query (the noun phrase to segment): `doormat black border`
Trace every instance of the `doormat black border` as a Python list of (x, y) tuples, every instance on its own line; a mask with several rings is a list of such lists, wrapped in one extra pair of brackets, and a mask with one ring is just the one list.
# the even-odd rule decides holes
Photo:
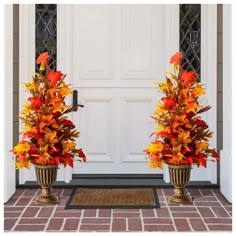
[(72, 193), (70, 195), (69, 199), (66, 204), (64, 209), (115, 209), (113, 208), (120, 209), (149, 209), (160, 208), (160, 204), (157, 193), (156, 188), (152, 188), (148, 187), (153, 190), (153, 193), (155, 201), (155, 205), (150, 205), (136, 206), (138, 205), (132, 206), (133, 205), (125, 206), (121, 205), (103, 206), (87, 206), (71, 205), (72, 200), (74, 196), (74, 195), (78, 189), (88, 188), (95, 189), (131, 189), (144, 188), (148, 188), (147, 186), (142, 187), (142, 186), (135, 187), (123, 186), (125, 187), (118, 186), (120, 187), (108, 186), (99, 186), (93, 187), (90, 186), (86, 187), (81, 187), (73, 189)]

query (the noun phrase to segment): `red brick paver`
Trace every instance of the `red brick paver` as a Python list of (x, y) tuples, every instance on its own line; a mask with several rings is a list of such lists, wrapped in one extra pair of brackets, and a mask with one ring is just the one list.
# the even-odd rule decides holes
[(24, 232), (35, 231), (58, 232), (73, 232), (77, 231), (84, 232), (124, 232), (161, 231), (197, 232), (232, 231), (232, 205), (223, 197), (218, 189), (190, 189), (188, 190), (194, 200), (193, 204), (185, 205), (168, 205), (167, 200), (169, 195), (173, 194), (173, 189), (157, 189), (157, 191), (161, 208), (157, 209), (64, 209), (65, 205), (73, 189), (54, 189), (54, 194), (60, 196), (60, 205), (34, 205), (33, 200), (39, 193), (40, 189), (17, 189), (15, 194), (4, 206), (4, 231), (9, 232), (26, 231)]
[(188, 219), (174, 219), (175, 224), (177, 229), (177, 231), (181, 231), (183, 232), (187, 231), (191, 231), (189, 224), (187, 220)]
[(112, 231), (120, 231), (122, 232), (126, 231), (126, 219), (113, 219), (112, 226)]
[(50, 220), (47, 230), (59, 231), (60, 230), (63, 223), (63, 218), (54, 218)]

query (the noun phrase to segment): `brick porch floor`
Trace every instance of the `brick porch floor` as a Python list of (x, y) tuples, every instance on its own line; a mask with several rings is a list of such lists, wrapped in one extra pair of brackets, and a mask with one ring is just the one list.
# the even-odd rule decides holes
[(53, 206), (38, 206), (32, 203), (35, 196), (39, 193), (39, 189), (18, 189), (12, 198), (4, 206), (4, 231), (49, 231), (53, 232), (57, 231), (104, 232), (118, 231), (122, 232), (139, 231), (232, 231), (232, 205), (226, 201), (220, 193), (218, 189), (189, 189), (189, 191), (194, 198), (194, 204), (186, 206), (171, 206), (167, 204), (167, 197), (173, 193), (173, 189), (157, 189), (159, 200), (161, 205), (161, 209), (85, 209), (79, 210), (63, 209), (66, 203), (72, 190), (70, 189), (54, 189), (54, 193), (60, 196), (60, 204)]

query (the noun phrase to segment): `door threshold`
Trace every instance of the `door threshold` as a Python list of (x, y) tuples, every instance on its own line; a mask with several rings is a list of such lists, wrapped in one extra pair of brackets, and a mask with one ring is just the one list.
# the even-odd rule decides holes
[[(151, 178), (105, 178), (99, 177), (101, 178), (89, 178), (73, 179), (69, 182), (71, 183), (66, 183), (63, 181), (58, 181), (54, 184), (53, 188), (70, 188), (68, 189), (83, 187), (89, 187), (93, 188), (95, 187), (99, 188), (106, 187), (116, 188), (123, 187), (131, 188), (132, 187), (163, 188), (173, 188), (173, 186), (169, 183), (165, 183), (163, 179)], [(208, 181), (192, 181), (185, 187), (188, 188), (219, 188), (219, 184), (212, 184)], [(17, 185), (17, 188), (39, 188), (37, 181), (27, 181), (25, 184), (21, 185)]]
[(116, 179), (162, 179), (163, 181), (163, 174), (73, 174), (72, 176), (72, 180), (77, 179), (111, 179), (109, 178)]

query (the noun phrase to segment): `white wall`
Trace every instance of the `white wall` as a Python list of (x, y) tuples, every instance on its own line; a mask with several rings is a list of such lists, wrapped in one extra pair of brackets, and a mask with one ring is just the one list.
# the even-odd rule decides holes
[(4, 138), (3, 142), (4, 152), (4, 173), (5, 171), (4, 178), (4, 202), (7, 202), (10, 197), (14, 194), (15, 190), (15, 163), (12, 158), (12, 154), (8, 151), (13, 148), (13, 141), (12, 137), (13, 133), (13, 5), (5, 5), (4, 13), (5, 25), (5, 29), (4, 36), (5, 34), (4, 61), (5, 65), (4, 66), (5, 71), (4, 76), (4, 96), (5, 100), (4, 107), (4, 116), (5, 120), (4, 129)]
[(225, 3), (223, 6), (223, 149), (221, 153), (220, 170), (220, 189), (222, 193), (228, 201), (232, 202), (232, 24), (232, 20), (231, 5)]

